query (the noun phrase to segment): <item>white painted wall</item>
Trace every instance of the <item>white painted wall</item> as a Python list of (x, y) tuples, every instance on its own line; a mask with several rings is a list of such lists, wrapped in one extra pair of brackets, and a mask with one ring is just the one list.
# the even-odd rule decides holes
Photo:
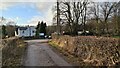
[(36, 27), (30, 27), (28, 28), (29, 36), (35, 36), (36, 29), (34, 28)]
[[(22, 36), (24, 37), (35, 36), (36, 29), (34, 28), (36, 27), (27, 27), (27, 29), (25, 30), (20, 30), (18, 27), (18, 36), (15, 31), (15, 36), (23, 37)], [(24, 31), (24, 32), (23, 33), (23, 31)]]

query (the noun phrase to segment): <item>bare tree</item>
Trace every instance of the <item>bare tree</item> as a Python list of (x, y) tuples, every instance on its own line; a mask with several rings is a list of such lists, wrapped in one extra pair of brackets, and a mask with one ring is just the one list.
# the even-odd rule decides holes
[[(90, 1), (86, 0), (82, 0), (78, 1), (68, 1), (70, 2), (61, 1), (57, 2), (57, 13), (55, 17), (53, 18), (57, 20), (57, 28), (59, 31), (60, 33), (62, 28), (60, 27), (64, 25), (64, 28), (66, 25), (66, 30), (64, 30), (70, 33), (70, 34), (77, 35), (78, 33), (79, 27), (81, 31), (80, 25), (81, 26), (84, 33), (86, 33), (86, 30), (89, 30), (85, 27), (90, 26), (88, 25), (86, 26), (87, 23), (91, 21), (90, 20), (94, 22), (94, 31), (92, 30), (94, 32), (96, 32), (94, 33), (98, 35), (103, 34), (110, 34), (111, 30), (114, 30), (112, 29), (111, 28), (111, 23), (110, 23), (113, 16), (119, 17), (114, 14), (113, 13), (113, 12), (116, 13), (116, 9), (114, 9), (117, 5), (117, 3), (115, 2), (99, 2), (95, 3), (97, 2), (91, 3)], [(115, 20), (117, 24), (116, 24), (116, 28), (115, 26), (117, 33), (119, 30), (119, 29), (117, 25), (118, 24), (119, 24), (117, 20), (117, 19)], [(91, 14), (88, 13), (89, 9), (91, 13)], [(91, 11), (90, 9), (89, 6), (90, 8), (91, 6)], [(93, 6), (90, 5), (93, 4)], [(91, 15), (92, 16), (88, 16), (90, 15)]]
[(95, 29), (96, 28), (95, 30), (96, 34), (100, 35), (99, 20), (99, 5), (100, 7), (99, 2), (95, 2), (97, 3), (93, 2), (93, 5), (90, 10), (91, 14), (95, 17), (92, 19), (95, 19), (96, 23)]
[(6, 24), (6, 18), (2, 17), (0, 17), (0, 24), (3, 24), (1, 25)]
[(60, 5), (60, 1), (58, 0), (57, 1), (53, 7), (52, 10), (54, 15), (53, 18), (53, 26), (55, 26), (55, 29), (58, 35), (59, 34), (61, 33), (61, 29), (60, 16), (60, 7), (59, 9)]
[(83, 3), (83, 9), (81, 13), (82, 22), (84, 29), (83, 27), (83, 32), (86, 34), (85, 30), (86, 32), (86, 26), (85, 28), (86, 22), (87, 14), (87, 10), (88, 0), (85, 0)]
[(119, 0), (117, 7), (118, 5), (118, 36), (120, 36), (120, 6), (119, 8), (120, 4), (120, 2)]
[(112, 13), (113, 13), (113, 9), (116, 5), (116, 3), (114, 2), (105, 2), (100, 5), (101, 7), (101, 12), (102, 18), (100, 20), (103, 24), (104, 29), (103, 27), (103, 33), (107, 32), (106, 33), (108, 34), (109, 33), (108, 28), (108, 17), (109, 19)]
[(83, 0), (85, 1), (77, 2), (62, 2), (61, 6), (62, 4), (60, 11), (61, 9), (61, 15), (64, 15), (66, 18), (68, 22), (67, 23), (68, 29), (69, 27), (69, 32), (74, 35), (77, 35), (78, 33), (78, 26), (81, 22), (79, 21), (82, 20), (82, 24), (86, 25), (85, 24), (86, 20), (86, 14), (87, 8), (88, 0)]
[(113, 35), (117, 35), (119, 30), (118, 28), (119, 26), (118, 18), (119, 20), (118, 15), (119, 14), (118, 11), (119, 10), (118, 7), (119, 5), (118, 2), (116, 7), (114, 7), (113, 12), (113, 18), (112, 16), (114, 24), (113, 27), (114, 25), (113, 34)]

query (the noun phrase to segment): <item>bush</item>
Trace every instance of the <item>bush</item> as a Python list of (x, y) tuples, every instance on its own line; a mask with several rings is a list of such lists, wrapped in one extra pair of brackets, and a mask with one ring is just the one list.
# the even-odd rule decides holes
[(88, 64), (95, 66), (112, 66), (118, 64), (120, 61), (120, 46), (119, 44), (120, 40), (115, 38), (104, 37), (88, 36), (78, 36), (74, 37), (68, 36), (67, 35), (63, 36), (52, 35), (52, 42), (62, 49), (69, 53), (70, 54), (79, 58), (80, 62), (84, 62), (80, 64), (83, 65), (85, 62), (85, 65)]
[(11, 38), (2, 40), (3, 43), (1, 44), (3, 45), (2, 52), (2, 66), (21, 66), (22, 64), (22, 59), (27, 46), (26, 47), (27, 44), (23, 42), (24, 41), (18, 38), (12, 38), (10, 39)]

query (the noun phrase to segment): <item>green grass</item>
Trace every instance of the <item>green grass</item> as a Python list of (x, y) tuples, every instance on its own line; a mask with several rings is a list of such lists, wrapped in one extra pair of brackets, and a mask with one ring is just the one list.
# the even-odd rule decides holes
[(120, 36), (113, 36), (113, 38), (120, 38)]
[(49, 41), (48, 44), (56, 48), (58, 46), (56, 44), (51, 41)]

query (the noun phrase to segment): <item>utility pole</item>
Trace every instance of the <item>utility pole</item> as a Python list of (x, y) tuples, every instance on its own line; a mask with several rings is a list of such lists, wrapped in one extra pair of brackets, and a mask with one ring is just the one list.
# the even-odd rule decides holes
[(60, 34), (60, 13), (59, 4), (59, 0), (57, 0), (57, 34)]

